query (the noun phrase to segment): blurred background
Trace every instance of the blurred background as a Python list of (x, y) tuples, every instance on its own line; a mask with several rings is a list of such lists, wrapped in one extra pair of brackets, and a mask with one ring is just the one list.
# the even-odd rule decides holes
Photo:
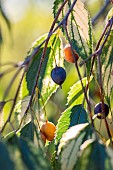
[[(2, 15), (0, 15), (0, 31), (1, 35), (0, 42), (0, 73), (9, 68), (10, 70), (10, 65), (1, 66), (2, 64), (10, 62), (15, 62), (23, 61), (27, 54), (34, 41), (40, 36), (47, 33), (53, 21), (52, 9), (53, 5), (53, 0), (21, 0), (23, 1), (17, 0), (1, 0), (1, 5), (4, 12), (10, 24), (8, 29), (8, 26)], [(78, 81), (78, 77), (74, 71), (74, 67), (72, 64), (66, 63), (66, 68), (68, 75), (66, 81), (63, 85), (63, 89), (58, 90), (57, 94), (53, 95), (51, 99), (46, 107), (49, 118), (56, 123), (57, 120), (61, 113), (66, 107), (66, 99), (67, 93), (72, 85), (77, 81)], [(98, 0), (83, 0), (92, 18), (93, 24), (93, 31), (96, 36), (94, 36), (94, 44), (99, 38), (101, 34), (105, 24), (105, 18), (108, 12), (111, 7), (110, 1)], [(3, 98), (3, 94), (8, 84), (15, 72), (15, 69), (10, 72), (10, 73), (6, 74), (0, 78), (0, 102)], [(8, 98), (12, 98), (14, 94), (16, 88), (19, 81), (19, 77), (18, 75), (10, 91)], [(98, 101), (98, 97), (95, 92), (93, 85), (92, 86), (92, 95), (96, 96), (94, 102)], [(8, 102), (5, 107), (5, 112), (8, 113), (10, 106), (11, 102)], [(104, 9), (99, 16), (95, 17), (102, 8)], [(60, 95), (60, 100), (58, 99)], [(98, 95), (98, 90), (97, 93)]]

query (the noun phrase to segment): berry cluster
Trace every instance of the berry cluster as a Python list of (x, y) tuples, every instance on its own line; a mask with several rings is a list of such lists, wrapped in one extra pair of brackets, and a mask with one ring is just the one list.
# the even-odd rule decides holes
[[(46, 140), (51, 141), (54, 139), (55, 135), (56, 127), (53, 123), (48, 121), (49, 120), (46, 120), (41, 127), (40, 131), (41, 133), (41, 137), (45, 144), (46, 142)], [(53, 81), (57, 84), (61, 86), (65, 80), (66, 78), (66, 72), (64, 68), (57, 66), (56, 67), (52, 69), (51, 73), (51, 77)], [(102, 102), (101, 102), (97, 104), (96, 104), (94, 109), (94, 113), (98, 119), (103, 119), (107, 117), (109, 113), (109, 108), (107, 104), (105, 102), (102, 106)], [(72, 49), (70, 45), (66, 45), (63, 50), (64, 54), (65, 60), (70, 63), (73, 63), (77, 62), (77, 61), (79, 57), (75, 50), (72, 50)]]

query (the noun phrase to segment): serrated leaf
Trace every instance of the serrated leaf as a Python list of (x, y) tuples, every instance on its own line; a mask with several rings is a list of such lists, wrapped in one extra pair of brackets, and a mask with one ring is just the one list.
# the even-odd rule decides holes
[[(43, 62), (39, 77), (38, 82), (38, 88), (40, 91), (40, 92), (38, 95), (39, 99), (40, 97), (40, 102), (43, 105), (41, 96), (42, 96), (43, 96), (43, 100), (45, 104), (46, 103), (50, 96), (56, 91), (59, 86), (55, 84), (51, 78), (51, 71), (55, 66), (57, 62), (57, 65), (63, 67), (63, 64), (64, 58), (62, 54), (62, 43), (57, 33), (52, 35), (48, 44), (44, 61)], [(27, 91), (27, 89), (25, 94), (24, 95), (22, 91), (22, 96), (31, 95), (36, 79), (36, 75), (39, 67), (40, 62), (43, 49), (44, 45), (40, 48), (40, 49), (38, 53), (33, 59), (31, 64), (27, 72), (26, 77), (26, 83), (24, 79), (23, 87), (24, 85), (23, 89), (26, 89), (26, 84), (29, 92), (29, 95)], [(47, 35), (45, 35), (41, 37), (33, 44), (33, 46), (29, 55), (30, 55), (34, 52), (35, 48), (43, 42), (43, 40), (47, 38)], [(41, 93), (41, 95), (40, 94)]]
[[(82, 88), (81, 81), (80, 80), (72, 86), (68, 94), (67, 101), (68, 105), (72, 106), (80, 104), (82, 104), (84, 99), (84, 94)], [(87, 84), (87, 77), (86, 77), (82, 79), (83, 86), (85, 87)], [(90, 77), (90, 82), (92, 79), (92, 77)]]
[(113, 36), (113, 30), (111, 30), (110, 34), (106, 43), (103, 49), (102, 56), (101, 55), (103, 66), (102, 64), (103, 76), (103, 84), (105, 95), (105, 96), (110, 107), (112, 108), (112, 106), (110, 100), (111, 95), (113, 90), (113, 54), (112, 56), (113, 52), (113, 40), (112, 42)]
[(80, 151), (80, 147), (82, 143), (83, 143), (85, 139), (86, 141), (86, 135), (88, 139), (89, 135), (89, 133), (92, 133), (92, 129), (90, 125), (87, 123), (83, 124), (81, 124), (74, 126), (67, 130), (66, 134), (65, 132), (64, 134), (60, 141), (60, 143), (58, 149), (58, 154), (60, 157), (61, 170), (73, 170), (73, 168), (76, 163), (78, 156), (78, 152)]
[[(81, 0), (77, 0), (77, 1), (74, 7), (72, 12), (71, 13), (70, 21), (68, 21), (68, 28), (69, 32), (73, 47), (82, 59), (85, 59), (92, 54), (93, 48), (92, 31), (91, 18), (88, 11), (85, 7)], [(91, 60), (89, 60), (86, 64), (87, 74), (88, 78), (89, 76), (91, 65)]]
[(58, 12), (59, 8), (62, 4), (64, 1), (65, 0), (55, 0), (54, 3), (53, 10), (54, 18), (55, 18)]
[(87, 118), (87, 114), (85, 110), (82, 106), (83, 105), (75, 105), (77, 106), (70, 107), (64, 111), (58, 121), (56, 133), (56, 137), (55, 140), (56, 144), (58, 143), (62, 136), (66, 131), (69, 127), (82, 123), (84, 123), (88, 122)]
[[(112, 156), (110, 156), (108, 152), (110, 151), (102, 144), (97, 141), (91, 141), (93, 142), (86, 141), (83, 147), (82, 153), (73, 169), (74, 170), (84, 170), (88, 169), (97, 170), (108, 170), (113, 169), (113, 160)], [(111, 149), (112, 155), (113, 153)]]
[(14, 164), (10, 157), (8, 150), (7, 150), (5, 145), (1, 142), (0, 143), (0, 152), (1, 150), (0, 159), (0, 170), (14, 170)]

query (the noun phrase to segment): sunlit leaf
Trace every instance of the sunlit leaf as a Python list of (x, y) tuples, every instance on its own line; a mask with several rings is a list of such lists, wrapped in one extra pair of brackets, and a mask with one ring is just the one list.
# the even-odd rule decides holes
[[(93, 48), (92, 31), (91, 18), (88, 11), (85, 7), (83, 3), (81, 0), (77, 0), (76, 4), (75, 5), (71, 14), (70, 20), (68, 24), (68, 28), (69, 32), (73, 47), (82, 59), (85, 59), (92, 54)], [(91, 65), (91, 61), (89, 60), (86, 64), (87, 76), (89, 76)]]
[[(36, 97), (37, 99), (40, 98), (40, 102), (43, 105), (42, 99), (45, 104), (49, 98), (56, 90), (59, 86), (55, 84), (51, 78), (51, 71), (56, 65), (63, 67), (63, 61), (64, 59), (62, 53), (62, 43), (57, 33), (52, 35), (48, 44), (44, 61), (43, 61), (38, 81), (38, 85), (37, 89), (39, 90), (39, 94)], [(38, 70), (40, 66), (40, 62), (44, 45), (42, 45), (37, 55), (35, 55), (29, 68), (26, 75), (26, 80), (23, 81), (22, 94), (23, 97), (31, 94), (36, 81), (36, 77)], [(41, 37), (34, 43), (30, 53), (28, 54), (30, 55), (34, 52), (36, 47), (42, 43), (47, 37), (47, 35), (45, 35)], [(42, 98), (43, 96), (43, 99)]]
[[(82, 151), (81, 150), (82, 154), (79, 157), (77, 162), (73, 169), (74, 170), (84, 170), (88, 169), (97, 170), (108, 170), (113, 169), (113, 160), (112, 156), (113, 152), (112, 150), (108, 150), (108, 148), (107, 148), (102, 144), (97, 141), (92, 141), (92, 142), (88, 140), (89, 141), (87, 141), (82, 145), (85, 145), (81, 147)], [(112, 153), (109, 153), (110, 152)]]
[(79, 155), (78, 152), (79, 154), (81, 144), (87, 139), (85, 138), (89, 138), (91, 133), (92, 133), (92, 129), (90, 125), (87, 123), (83, 124), (80, 124), (72, 127), (65, 133), (64, 134), (61, 139), (60, 142), (58, 149), (58, 154), (60, 157), (61, 170), (73, 170), (73, 168), (75, 165)]
[[(68, 94), (67, 101), (68, 105), (72, 106), (80, 104), (82, 104), (84, 99), (84, 95), (81, 83), (80, 79), (79, 81), (72, 86)], [(82, 79), (83, 86), (86, 87), (87, 83), (87, 77), (86, 77)], [(90, 79), (91, 82), (92, 78), (92, 76)]]
[(77, 124), (84, 123), (86, 123), (88, 121), (87, 118), (87, 114), (85, 110), (82, 106), (83, 105), (75, 105), (77, 106), (70, 107), (64, 111), (58, 121), (56, 135), (56, 136), (55, 140), (57, 144), (61, 138), (63, 134), (64, 133), (65, 133), (68, 128)]

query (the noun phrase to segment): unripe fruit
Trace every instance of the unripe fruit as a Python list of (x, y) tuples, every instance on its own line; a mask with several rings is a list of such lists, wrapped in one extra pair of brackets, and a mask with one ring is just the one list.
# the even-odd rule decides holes
[(52, 122), (47, 121), (42, 124), (44, 125), (42, 125), (40, 130), (43, 135), (45, 136), (48, 141), (52, 141), (53, 140), (55, 135), (56, 127)]
[(64, 68), (56, 66), (56, 67), (52, 69), (51, 73), (51, 77), (54, 82), (59, 85), (60, 85), (65, 81), (66, 77), (66, 70), (65, 72)]
[(105, 102), (104, 105), (104, 112), (106, 113), (102, 113), (102, 102), (101, 102), (97, 104), (96, 105), (94, 109), (94, 114), (97, 114), (97, 118), (99, 119), (103, 119), (108, 116), (109, 112), (109, 108), (107, 104)]
[(65, 59), (66, 61), (71, 63), (75, 63), (75, 62), (74, 58), (75, 56), (76, 61), (77, 61), (79, 57), (75, 50), (73, 50), (74, 54), (74, 56), (73, 55), (71, 47), (68, 43), (64, 48), (63, 52), (64, 52)]

